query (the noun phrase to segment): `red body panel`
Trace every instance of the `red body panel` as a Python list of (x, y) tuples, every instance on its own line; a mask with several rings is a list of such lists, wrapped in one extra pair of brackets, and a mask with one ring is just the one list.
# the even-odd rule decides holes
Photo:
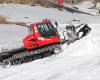
[[(60, 37), (58, 36), (54, 36), (47, 38), (42, 37), (39, 33), (37, 28), (37, 24), (40, 24), (38, 23), (34, 23), (36, 24), (32, 24), (32, 29), (34, 33), (30, 35), (28, 35), (24, 40), (23, 38), (24, 48), (26, 48), (28, 50), (32, 50), (32, 49), (40, 47), (46, 45), (55, 43), (59, 43), (60, 41)], [(44, 21), (41, 23), (47, 22), (49, 21)]]

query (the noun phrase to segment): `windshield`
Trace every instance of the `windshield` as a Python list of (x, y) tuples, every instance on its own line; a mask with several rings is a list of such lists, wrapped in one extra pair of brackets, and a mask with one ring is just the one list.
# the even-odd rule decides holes
[(44, 37), (48, 37), (57, 35), (57, 32), (55, 28), (52, 24), (48, 22), (49, 23), (42, 23), (38, 25), (38, 30), (40, 34)]

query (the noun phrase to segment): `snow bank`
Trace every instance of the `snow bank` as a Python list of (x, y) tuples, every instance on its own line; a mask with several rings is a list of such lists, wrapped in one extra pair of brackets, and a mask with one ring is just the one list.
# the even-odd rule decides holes
[(92, 1), (85, 1), (78, 4), (74, 5), (69, 5), (69, 7), (71, 7), (80, 11), (88, 13), (92, 15), (98, 15), (99, 13), (97, 12), (100, 12), (96, 9), (91, 9), (95, 4), (92, 3)]
[[(65, 15), (65, 11), (59, 11), (58, 9), (50, 8), (46, 8), (39, 6), (33, 6), (35, 7), (27, 5), (13, 4), (0, 4), (0, 15), (3, 15), (7, 17), (9, 21), (14, 21), (29, 22), (37, 22), (43, 20), (43, 18), (48, 18), (52, 20), (56, 20), (61, 23), (61, 22), (68, 20), (64, 17), (68, 17), (69, 16)], [(66, 13), (69, 14), (71, 13)]]
[[(48, 18), (54, 21), (54, 20), (61, 24), (64, 23), (65, 23), (73, 19), (74, 17), (74, 19), (78, 19), (82, 21), (89, 22), (87, 23), (92, 23), (96, 21), (92, 20), (92, 18), (94, 18), (100, 20), (100, 17), (99, 16), (95, 17), (83, 14), (79, 14), (75, 13), (73, 14), (67, 11), (59, 11), (58, 9), (50, 8), (46, 8), (39, 6), (33, 6), (35, 7), (27, 5), (13, 4), (0, 4), (0, 15), (2, 15), (6, 16), (9, 21), (18, 21), (30, 23), (31, 22), (37, 22), (43, 20), (43, 18)], [(82, 5), (83, 10), (84, 9), (88, 9), (87, 8), (83, 8), (86, 6), (84, 2), (84, 4), (85, 6)], [(98, 21), (95, 23), (99, 23)], [(93, 11), (95, 11), (94, 9)], [(91, 21), (88, 21), (89, 20)]]
[(79, 8), (88, 9), (94, 6), (94, 4), (90, 1), (84, 1), (86, 2), (80, 2), (82, 3), (75, 5)]

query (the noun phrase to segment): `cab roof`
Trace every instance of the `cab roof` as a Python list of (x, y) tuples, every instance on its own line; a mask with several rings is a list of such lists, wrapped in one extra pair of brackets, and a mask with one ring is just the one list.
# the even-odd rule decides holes
[(31, 26), (35, 26), (42, 23), (46, 23), (51, 22), (50, 20), (46, 18), (47, 19), (44, 19), (40, 22), (32, 23)]

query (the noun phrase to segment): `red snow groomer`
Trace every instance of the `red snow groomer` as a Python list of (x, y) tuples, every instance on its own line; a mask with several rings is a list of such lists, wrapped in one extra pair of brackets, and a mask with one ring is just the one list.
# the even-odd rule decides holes
[(49, 45), (53, 44), (60, 43), (61, 39), (60, 41), (60, 37), (58, 33), (56, 28), (52, 25), (50, 20), (44, 19), (46, 20), (44, 20), (41, 22), (31, 24), (31, 27), (29, 28), (30, 30), (29, 29), (30, 33), (23, 41), (24, 45), (24, 47), (28, 50), (30, 50), (41, 47), (42, 46)]
[[(4, 65), (12, 64), (10, 65), (19, 64), (30, 61), (41, 58), (48, 56), (49, 56), (55, 53), (59, 53), (60, 49), (61, 49), (60, 44), (61, 40), (56, 27), (54, 27), (54, 26), (51, 22), (50, 20), (46, 19), (43, 20), (43, 21), (35, 23), (33, 23), (29, 26), (27, 26), (29, 30), (28, 29), (29, 33), (28, 36), (26, 36), (23, 40), (23, 46), (19, 48), (8, 50), (1, 53), (0, 54), (0, 59), (1, 63), (6, 64)], [(57, 23), (56, 24), (57, 26)]]
[[(38, 59), (46, 57), (56, 53), (56, 54), (60, 52), (61, 50), (61, 45), (65, 43), (69, 44), (87, 35), (91, 29), (92, 28), (89, 28), (87, 24), (84, 25), (82, 24), (77, 26), (71, 25), (66, 26), (66, 31), (62, 31), (64, 32), (62, 33), (64, 37), (62, 40), (58, 32), (57, 27), (56, 27), (52, 24), (50, 20), (46, 19), (44, 20), (43, 21), (31, 24), (31, 26), (27, 26), (29, 30), (29, 32), (28, 36), (26, 36), (23, 40), (23, 46), (19, 48), (14, 49), (14, 48), (10, 50), (4, 51), (0, 53), (0, 63), (4, 65), (12, 65), (21, 64), (23, 63), (32, 61)], [(79, 27), (80, 28), (79, 31), (77, 31), (75, 30)], [(82, 32), (82, 33), (81, 37), (79, 37), (80, 32)], [(55, 25), (58, 26), (57, 22), (55, 22)], [(66, 40), (66, 35), (69, 38), (67, 39)], [(81, 25), (83, 25), (83, 26), (82, 28)]]

